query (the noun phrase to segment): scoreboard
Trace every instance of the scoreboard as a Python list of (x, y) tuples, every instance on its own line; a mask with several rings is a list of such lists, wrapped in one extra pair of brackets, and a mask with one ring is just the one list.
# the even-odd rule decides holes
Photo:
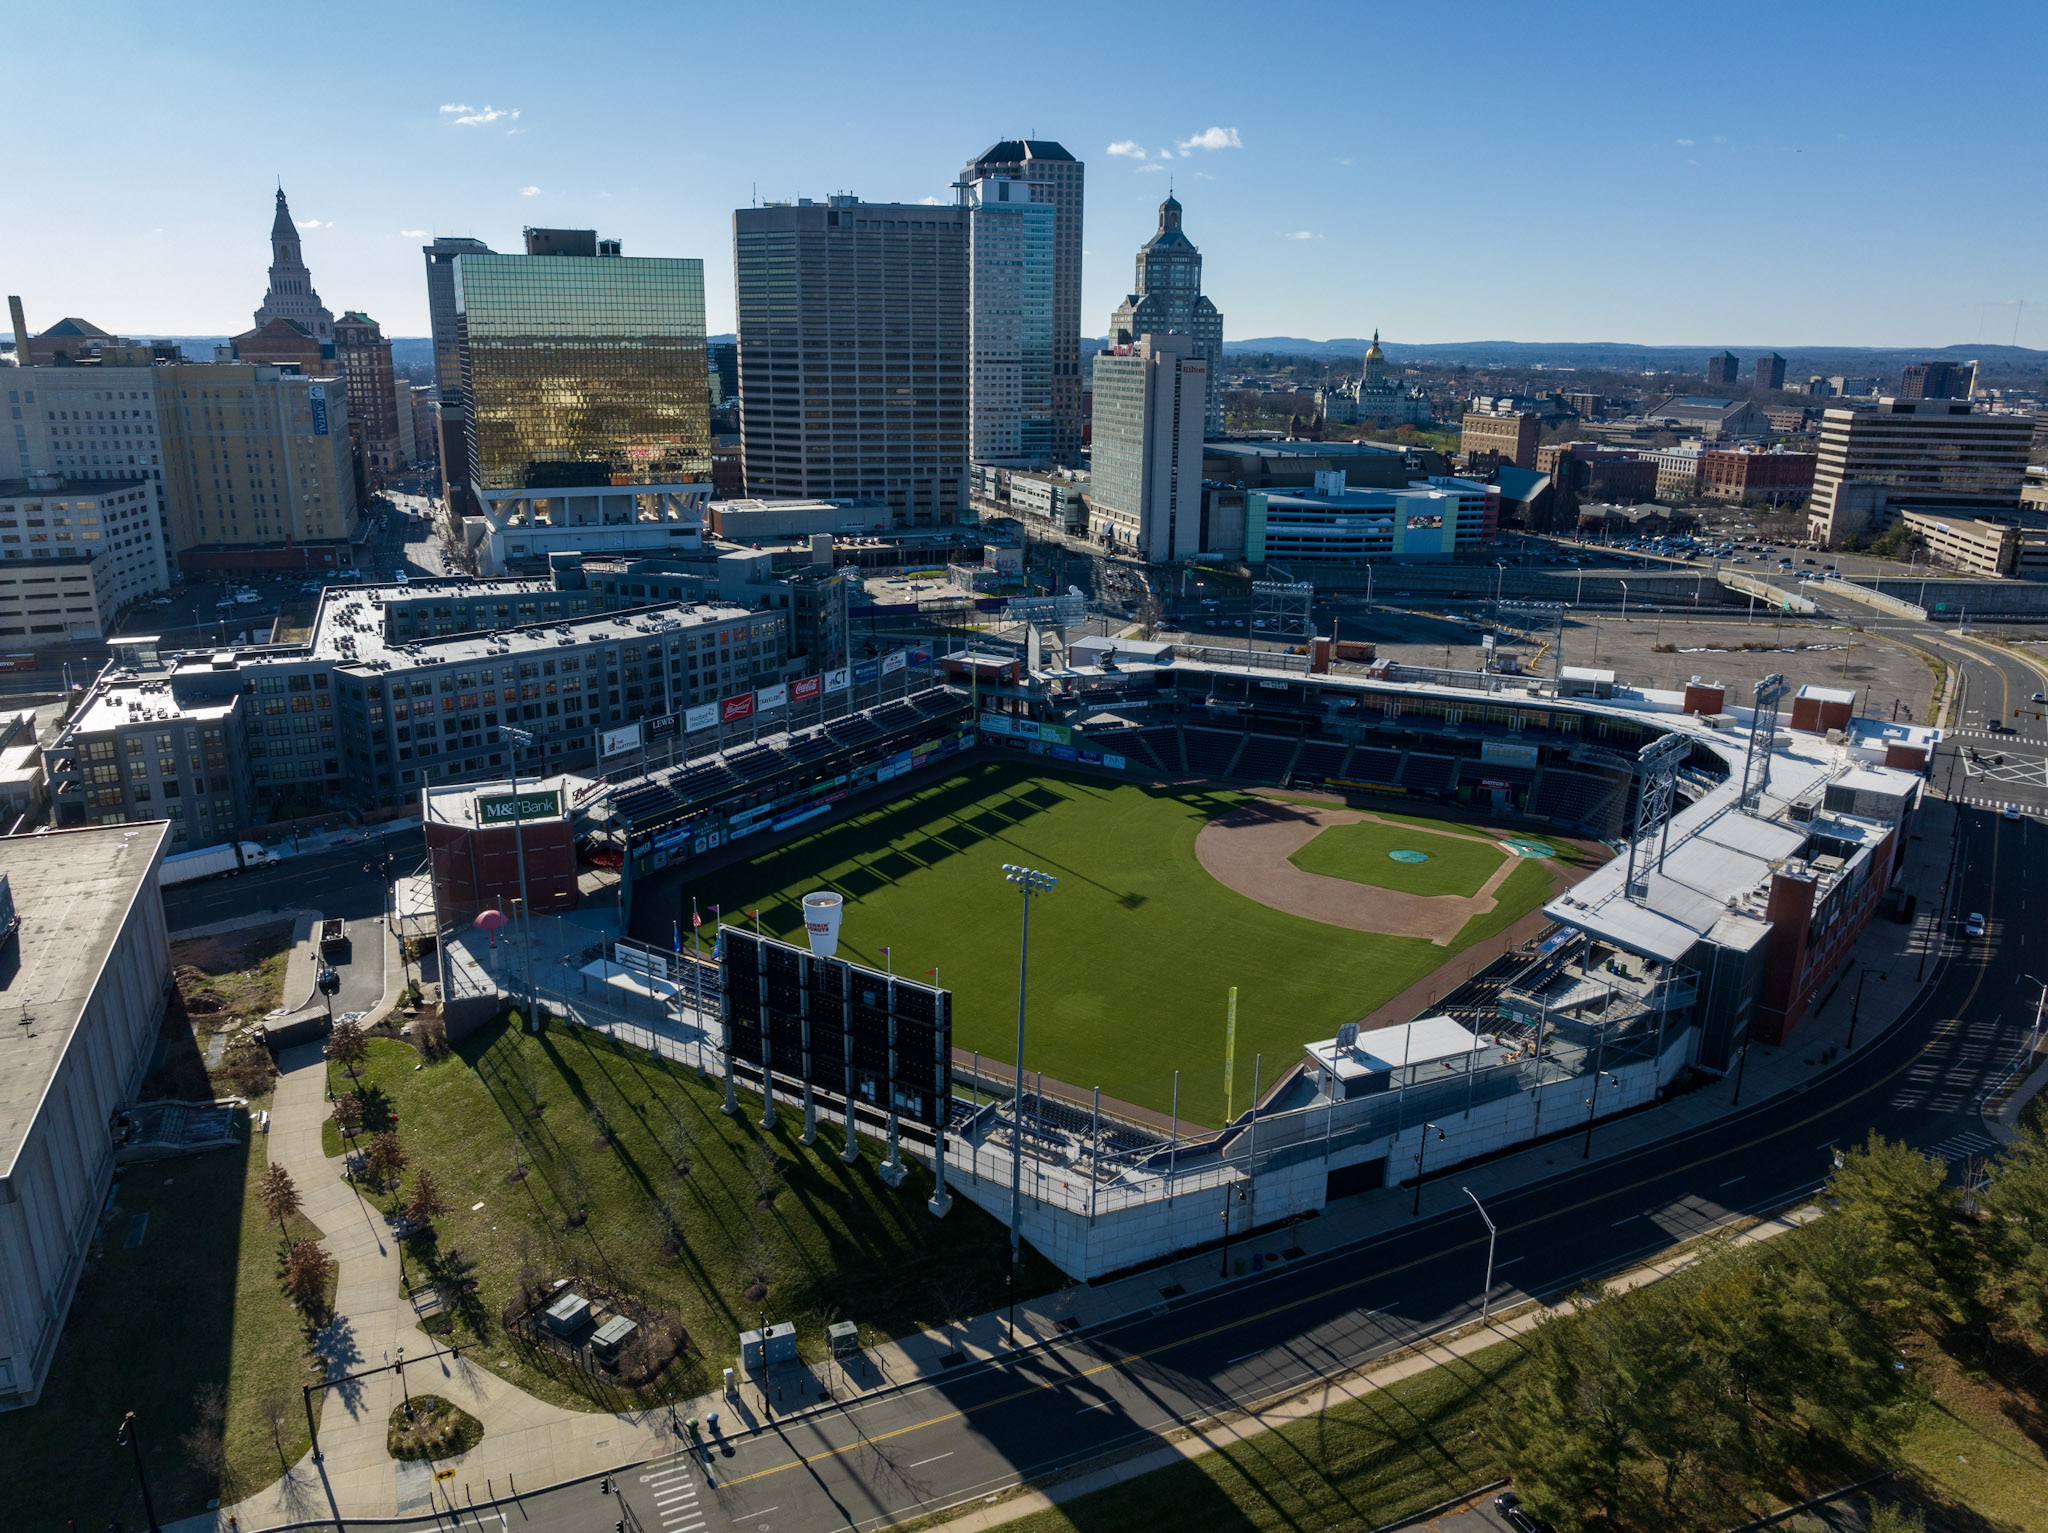
[(716, 950), (721, 976), (721, 1016), (727, 1060), (800, 1081), (843, 1101), (920, 1123), (937, 1132), (950, 1113), (951, 992), (733, 927), (720, 928)]

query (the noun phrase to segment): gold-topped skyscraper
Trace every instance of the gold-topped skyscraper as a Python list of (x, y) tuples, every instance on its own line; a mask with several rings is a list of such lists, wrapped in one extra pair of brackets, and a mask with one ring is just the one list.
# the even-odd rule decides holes
[(485, 526), (472, 533), (480, 573), (498, 573), (523, 565), (542, 566), (556, 550), (657, 552), (699, 547), (703, 506), (711, 491), (702, 260), (692, 258), (629, 258), (593, 231), (527, 229), (525, 255), (461, 252), (452, 263), (470, 485)]

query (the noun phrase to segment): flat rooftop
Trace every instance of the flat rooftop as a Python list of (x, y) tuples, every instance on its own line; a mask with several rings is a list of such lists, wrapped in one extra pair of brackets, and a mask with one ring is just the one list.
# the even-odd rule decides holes
[(0, 838), (0, 873), (7, 874), (21, 926), (15, 942), (0, 952), (0, 1176), (11, 1176), (21, 1145), (74, 1034), (122, 926), (140, 896), (156, 897), (152, 871), (169, 829), (165, 821)]
[[(196, 699), (180, 704), (168, 676), (163, 673), (119, 676), (93, 689), (84, 705), (69, 722), (66, 735), (98, 733), (137, 723), (217, 722), (230, 716), (239, 700), (233, 695), (212, 699)], [(195, 668), (198, 672), (212, 673), (210, 663)]]
[[(502, 812), (485, 817), (479, 807), (479, 799), (509, 801), (514, 791), (509, 778), (491, 782), (430, 787), (423, 793), (423, 818), (430, 823), (473, 829), (483, 826), (511, 826), (514, 822), (508, 809), (500, 805)], [(561, 774), (541, 780), (523, 780), (519, 783), (520, 821), (527, 826), (563, 819), (577, 792), (590, 786), (590, 777)], [(555, 813), (534, 813), (532, 807), (533, 801), (554, 798), (560, 807)]]

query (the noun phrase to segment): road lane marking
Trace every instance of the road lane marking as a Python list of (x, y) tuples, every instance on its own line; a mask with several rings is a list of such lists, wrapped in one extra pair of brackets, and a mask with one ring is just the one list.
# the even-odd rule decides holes
[(1263, 1355), (1265, 1348), (1244, 1354), (1239, 1357), (1228, 1360), (1223, 1366), (1228, 1367), (1234, 1366), (1238, 1363)]
[(1722, 1187), (1726, 1187), (1731, 1186), (1746, 1180), (1746, 1175), (1739, 1175), (1719, 1184)]
[(1110, 1408), (1115, 1403), (1111, 1400), (1104, 1400), (1085, 1407), (1074, 1414), (1085, 1414), (1092, 1411)]
[(745, 1514), (732, 1520), (735, 1522), (746, 1521), (779, 1510), (779, 1505), (759, 1509)]
[(917, 1461), (908, 1466), (913, 1469), (954, 1456), (954, 1449), (932, 1457)]

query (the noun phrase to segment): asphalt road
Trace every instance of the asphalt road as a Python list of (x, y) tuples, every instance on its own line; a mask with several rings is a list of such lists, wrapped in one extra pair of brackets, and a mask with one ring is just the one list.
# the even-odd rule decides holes
[[(312, 908), (347, 922), (354, 937), (347, 958), (335, 966), (343, 982), (334, 1004), (335, 1014), (370, 1009), (381, 997), (384, 984), (384, 948), (373, 927), (385, 908), (385, 887), (380, 848), (374, 842), (333, 851), (292, 857), (276, 866), (175, 886), (163, 892), (167, 928), (172, 932), (270, 911)], [(383, 844), (397, 870), (416, 867), (424, 856), (421, 834), (417, 828), (385, 836)]]

